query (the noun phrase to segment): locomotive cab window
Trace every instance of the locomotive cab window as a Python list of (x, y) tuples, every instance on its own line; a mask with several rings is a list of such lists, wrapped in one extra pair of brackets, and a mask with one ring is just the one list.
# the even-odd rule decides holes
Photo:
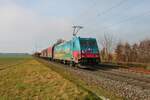
[(89, 40), (81, 40), (80, 43), (82, 47), (96, 47), (97, 46), (96, 41), (91, 40), (93, 41)]

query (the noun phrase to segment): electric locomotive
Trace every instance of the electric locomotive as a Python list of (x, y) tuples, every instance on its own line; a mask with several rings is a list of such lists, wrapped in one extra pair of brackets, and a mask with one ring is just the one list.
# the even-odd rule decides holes
[(54, 48), (53, 51), (53, 58), (54, 60), (58, 60), (62, 62), (71, 64), (75, 65), (78, 64), (96, 64), (100, 63), (100, 56), (98, 47), (97, 42), (95, 38), (85, 38), (77, 37), (73, 37), (73, 39), (72, 40), (61, 43), (53, 47)]

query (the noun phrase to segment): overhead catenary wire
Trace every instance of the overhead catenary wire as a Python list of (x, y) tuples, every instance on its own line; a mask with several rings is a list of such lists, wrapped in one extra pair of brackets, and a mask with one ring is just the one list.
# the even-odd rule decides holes
[[(110, 24), (110, 25), (102, 27), (101, 29), (100, 27), (101, 31), (105, 32), (109, 29), (111, 29), (111, 28), (116, 26), (130, 21), (135, 20), (141, 17), (142, 16), (144, 16), (150, 13), (150, 11), (145, 12), (134, 16), (129, 17), (131, 16), (127, 17), (124, 17), (124, 19), (120, 18), (123, 19), (115, 23)], [(99, 19), (101, 15), (102, 16), (106, 14), (107, 14), (112, 11), (119, 7), (128, 1), (129, 0), (121, 0), (121, 1), (112, 6), (100, 13), (97, 13), (96, 15)], [(89, 25), (89, 21), (92, 21), (88, 19), (86, 23), (85, 22), (85, 26), (87, 22)], [(97, 31), (94, 29), (94, 30), (92, 29), (93, 32), (95, 30), (96, 33)], [(95, 4), (94, 2), (94, 6), (95, 8)], [(140, 4), (143, 3), (142, 1)], [(98, 22), (97, 20), (96, 24)]]
[[(126, 18), (122, 20), (115, 24), (112, 24), (109, 26), (104, 27), (103, 29), (107, 29), (115, 26), (120, 24), (134, 20), (142, 16), (144, 16), (150, 13), (150, 11), (146, 11), (148, 12), (145, 12), (135, 16)], [(121, 1), (115, 5), (102, 12), (102, 13), (97, 15), (101, 16), (108, 13), (108, 12), (113, 10), (115, 8), (122, 5), (123, 4), (128, 0), (123, 0)]]
[[(107, 26), (103, 28), (101, 28), (101, 32), (103, 30), (104, 33), (107, 33), (107, 30), (121, 24), (134, 20), (136, 20), (136, 19), (141, 17), (142, 16), (146, 16), (150, 14), (150, 10), (148, 11), (135, 16), (131, 17), (129, 17), (120, 21), (117, 23), (112, 24), (109, 26)], [(96, 29), (95, 32), (97, 32)], [(94, 31), (93, 29), (92, 31)]]
[(150, 14), (150, 10), (148, 11), (135, 16), (126, 18), (127, 19), (122, 20), (115, 24), (111, 24), (110, 26), (104, 28), (110, 28), (123, 23), (128, 22), (132, 20), (136, 20), (138, 18), (142, 16), (144, 16), (148, 14)]
[[(100, 13), (99, 12), (98, 10), (98, 14), (97, 12), (96, 17), (98, 17), (102, 16), (115, 9), (122, 5), (129, 0), (121, 0), (121, 1), (108, 8)], [(89, 22), (89, 18), (87, 16), (86, 19), (84, 23), (84, 24), (88, 24)], [(93, 5), (94, 7), (89, 8), (91, 9), (95, 7), (97, 6)], [(90, 11), (90, 10), (89, 9), (89, 11)], [(86, 12), (86, 14), (87, 14), (87, 13)]]
[(76, 18), (76, 19), (82, 17), (80, 16), (84, 16), (84, 14), (87, 14), (90, 10), (91, 8), (95, 8), (97, 3), (95, 1), (90, 8), (89, 6), (84, 12), (79, 14)]
[(121, 0), (121, 1), (117, 3), (111, 7), (107, 9), (102, 12), (97, 14), (97, 16), (101, 16), (107, 13), (120, 6), (126, 2), (128, 1), (126, 0)]

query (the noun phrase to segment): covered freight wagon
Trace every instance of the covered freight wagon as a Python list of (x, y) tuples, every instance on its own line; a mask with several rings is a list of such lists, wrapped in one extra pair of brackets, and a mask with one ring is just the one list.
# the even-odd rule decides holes
[(41, 57), (49, 59), (52, 59), (52, 48), (50, 47), (47, 48), (41, 51)]
[(52, 58), (52, 47), (48, 47), (47, 50), (47, 58), (51, 60)]
[(47, 57), (47, 49), (45, 49), (41, 51), (41, 55), (39, 55), (43, 58)]

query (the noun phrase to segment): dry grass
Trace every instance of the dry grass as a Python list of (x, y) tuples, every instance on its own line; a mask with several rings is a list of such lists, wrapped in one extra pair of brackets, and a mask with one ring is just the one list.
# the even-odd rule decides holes
[(17, 65), (12, 66), (9, 68), (2, 70), (0, 70), (0, 99), (5, 100), (12, 100), (16, 99), (21, 100), (19, 99), (28, 100), (26, 99), (33, 100), (31, 99), (38, 100), (50, 100), (48, 99), (56, 100), (60, 99), (64, 100), (81, 99), (83, 100), (89, 96), (88, 92), (80, 88), (71, 82), (65, 79), (57, 73), (46, 67), (42, 64), (31, 58), (21, 59), (15, 60), (15, 58), (9, 62), (5, 60), (9, 60), (8, 59), (2, 60), (4, 61), (1, 60), (2, 58), (0, 60), (0, 64), (4, 67), (8, 65), (9, 64), (13, 64), (21, 61), (21, 63)]
[[(112, 94), (112, 91), (108, 91), (101, 87), (91, 82), (92, 83), (89, 83), (81, 78), (85, 76), (82, 76), (81, 74), (81, 76), (74, 73), (64, 68), (66, 67), (64, 65), (62, 68), (61, 64), (52, 64), (45, 60), (37, 58), (35, 58), (35, 59), (43, 64), (49, 68), (50, 68), (61, 75), (68, 80), (78, 85), (78, 87), (79, 87), (89, 92), (89, 94), (90, 94), (88, 98), (92, 98), (94, 100), (98, 99), (96, 97), (104, 98), (103, 97), (103, 96), (106, 97), (104, 100), (107, 98), (110, 98), (110, 100), (123, 100), (123, 98), (121, 97), (116, 96), (113, 92)], [(88, 73), (87, 76), (88, 78)]]

